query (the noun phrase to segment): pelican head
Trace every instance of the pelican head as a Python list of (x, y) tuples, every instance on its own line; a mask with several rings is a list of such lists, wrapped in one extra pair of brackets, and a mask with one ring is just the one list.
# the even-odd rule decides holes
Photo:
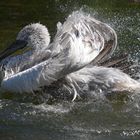
[(33, 23), (35, 24), (31, 24), (24, 27), (18, 34), (15, 41), (7, 48), (2, 52), (0, 54), (0, 61), (4, 59), (15, 52), (22, 49), (31, 49), (35, 51), (40, 50), (40, 49), (45, 47), (45, 48), (49, 45), (50, 41), (50, 37), (47, 27), (39, 23)]

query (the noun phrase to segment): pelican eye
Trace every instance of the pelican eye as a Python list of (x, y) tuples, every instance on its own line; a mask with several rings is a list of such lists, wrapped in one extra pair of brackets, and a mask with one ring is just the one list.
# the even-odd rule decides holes
[(76, 37), (79, 37), (79, 31), (78, 30), (74, 30), (76, 31), (74, 32)]

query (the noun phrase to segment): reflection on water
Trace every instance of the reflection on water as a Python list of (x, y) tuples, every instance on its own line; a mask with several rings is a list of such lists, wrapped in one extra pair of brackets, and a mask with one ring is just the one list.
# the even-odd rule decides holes
[[(97, 97), (88, 101), (70, 102), (57, 102), (51, 105), (44, 104), (38, 105), (34, 105), (30, 103), (23, 103), (7, 99), (0, 99), (0, 140), (9, 140), (13, 139), (22, 140), (28, 139), (41, 140), (63, 139), (74, 140), (96, 139), (97, 140), (140, 139), (140, 94), (134, 94), (133, 96), (129, 97), (125, 100), (113, 99), (115, 100), (109, 100), (105, 98)], [(56, 29), (56, 23), (59, 21), (63, 22), (68, 15), (74, 10), (80, 9), (82, 7), (87, 11), (94, 14), (95, 17), (111, 25), (116, 31), (118, 35), (118, 45), (119, 47), (116, 54), (122, 51), (129, 52), (134, 59), (139, 59), (140, 41), (140, 5), (136, 2), (120, 0), (82, 0), (72, 1), (74, 0), (43, 0), (37, 1), (29, 0), (31, 1), (23, 0), (24, 1), (12, 0), (10, 1), (6, 0), (4, 1), (0, 1), (0, 16), (1, 20), (0, 25), (0, 47), (4, 48), (14, 40), (18, 31), (27, 24), (35, 22), (40, 22), (43, 24), (47, 25), (52, 36), (54, 36)]]

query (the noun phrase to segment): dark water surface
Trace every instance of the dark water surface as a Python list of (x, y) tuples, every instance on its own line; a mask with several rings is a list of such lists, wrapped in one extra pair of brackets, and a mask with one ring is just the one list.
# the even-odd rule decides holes
[[(123, 100), (116, 99), (111, 101), (102, 97), (97, 94), (95, 98), (87, 101), (71, 102), (58, 102), (51, 105), (44, 104), (38, 105), (34, 105), (31, 103), (23, 103), (9, 99), (0, 99), (0, 140), (31, 140), (29, 139), (38, 140), (93, 140), (120, 140), (124, 139), (129, 140), (140, 140), (140, 94), (135, 94), (127, 99)], [(134, 0), (66, 0), (41, 0), (37, 1), (33, 0), (21, 0), (23, 1), (15, 0), (5, 0), (0, 2), (0, 48), (2, 49), (11, 43), (15, 38), (18, 31), (24, 26), (30, 23), (39, 22), (47, 26), (52, 37), (55, 35), (56, 27), (56, 23), (59, 21), (63, 22), (68, 15), (74, 10), (78, 10), (82, 7), (86, 11), (92, 13), (97, 18), (111, 25), (116, 31), (118, 35), (118, 47), (116, 54), (123, 51), (129, 53), (135, 59), (139, 60), (140, 52), (140, 4), (136, 2), (131, 2)]]

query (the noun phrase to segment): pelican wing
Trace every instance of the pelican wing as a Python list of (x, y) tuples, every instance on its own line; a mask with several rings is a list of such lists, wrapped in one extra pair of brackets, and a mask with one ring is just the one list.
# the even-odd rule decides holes
[[(71, 62), (71, 66), (75, 68), (75, 70), (80, 68), (83, 67), (91, 62), (103, 51), (103, 53), (106, 48), (106, 42), (108, 42), (112, 39), (110, 39), (110, 33), (115, 34), (114, 30), (105, 24), (102, 23), (98, 21), (91, 16), (84, 13), (80, 11), (76, 11), (78, 12), (73, 12), (72, 15), (70, 15), (64, 23), (63, 25), (59, 25), (53, 44), (52, 50), (55, 50), (55, 52), (60, 52), (65, 49), (65, 51), (69, 51), (69, 59)], [(113, 52), (116, 46), (114, 44), (113, 48), (112, 45), (107, 52), (108, 54)], [(109, 31), (111, 32), (108, 33), (108, 30)]]
[(84, 65), (91, 61), (91, 64), (94, 65), (98, 62), (99, 63), (101, 63), (105, 61), (109, 58), (116, 48), (117, 44), (117, 36), (114, 30), (108, 25), (97, 20), (90, 15), (88, 15), (80, 11), (76, 11), (78, 12), (73, 12), (73, 14), (69, 16), (65, 23), (63, 25), (59, 26), (54, 42), (55, 42), (54, 47), (55, 48), (62, 49), (67, 46), (68, 42), (71, 48), (71, 53), (72, 57), (71, 57), (78, 67), (77, 63), (83, 65)]

